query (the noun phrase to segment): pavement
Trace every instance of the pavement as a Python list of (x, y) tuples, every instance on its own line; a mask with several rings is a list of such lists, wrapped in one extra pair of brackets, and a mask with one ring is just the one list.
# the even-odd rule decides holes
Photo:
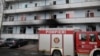
[(19, 48), (12, 48), (4, 47), (0, 47), (0, 56), (46, 56), (48, 55), (44, 55), (40, 53), (38, 53), (38, 45), (28, 44)]
[(35, 52), (31, 50), (26, 50), (14, 49), (4, 48), (0, 48), (0, 56), (42, 56), (37, 53), (39, 52)]
[(29, 44), (24, 46), (23, 46), (19, 48), (16, 49), (25, 50), (29, 50), (34, 51), (38, 51), (38, 45)]

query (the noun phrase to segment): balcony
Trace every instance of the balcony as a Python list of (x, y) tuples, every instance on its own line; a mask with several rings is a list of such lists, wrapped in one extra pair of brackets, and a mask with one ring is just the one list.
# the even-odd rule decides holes
[(7, 2), (15, 1), (17, 0), (4, 0)]
[(14, 9), (9, 10), (8, 8), (8, 10), (4, 10), (5, 15), (6, 14), (19, 13), (32, 12), (40, 11), (47, 10), (53, 10), (66, 9), (72, 9), (79, 8), (83, 8), (96, 7), (100, 6), (100, 1), (90, 1), (92, 2), (88, 2), (74, 3), (65, 4), (51, 5), (41, 6), (29, 8), (25, 8), (21, 9), (22, 8)]
[(59, 22), (62, 24), (72, 24), (77, 23), (75, 24), (80, 23), (100, 23), (100, 17), (96, 17), (84, 18), (78, 17), (80, 18), (76, 18), (64, 19), (58, 19), (58, 23)]
[[(62, 18), (60, 20), (60, 18), (56, 20), (62, 24), (68, 24), (81, 23), (100, 23), (100, 17), (91, 17), (87, 18), (83, 17), (80, 17), (76, 18), (72, 18), (68, 19)], [(44, 24), (44, 20), (32, 20), (30, 21), (6, 21), (2, 23), (2, 24), (6, 26), (7, 25), (40, 25)]]
[(4, 20), (3, 25), (39, 25), (44, 22), (42, 21), (44, 20), (32, 20), (28, 21), (5, 21)]
[(5, 0), (5, 2), (11, 2), (22, 1), (26, 1), (24, 0)]
[(28, 39), (38, 39), (38, 34), (1, 34), (1, 37), (4, 38), (15, 38)]

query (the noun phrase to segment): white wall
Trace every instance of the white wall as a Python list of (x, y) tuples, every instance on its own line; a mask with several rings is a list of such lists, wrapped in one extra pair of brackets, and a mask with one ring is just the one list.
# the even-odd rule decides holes
[(100, 32), (100, 24), (97, 24), (96, 27), (96, 31)]
[(31, 28), (26, 27), (26, 34), (33, 34), (33, 27), (31, 25)]
[(85, 16), (86, 12), (85, 10), (75, 10), (74, 12), (74, 16), (75, 18), (80, 17), (85, 17), (86, 15)]
[(34, 14), (27, 14), (26, 17), (26, 21), (34, 20)]
[(17, 29), (16, 34), (20, 34), (20, 26), (17, 26), (16, 29)]
[[(63, 26), (62, 28), (75, 28), (79, 29), (83, 31), (86, 31), (86, 25), (65, 25), (67, 26)], [(60, 27), (60, 28), (61, 28), (61, 27)]]
[(86, 31), (86, 25), (74, 25), (74, 27), (78, 27), (79, 28), (83, 31)]
[(13, 34), (16, 34), (17, 32), (17, 27), (13, 27)]
[(70, 0), (70, 3), (74, 3), (85, 2), (87, 0)]

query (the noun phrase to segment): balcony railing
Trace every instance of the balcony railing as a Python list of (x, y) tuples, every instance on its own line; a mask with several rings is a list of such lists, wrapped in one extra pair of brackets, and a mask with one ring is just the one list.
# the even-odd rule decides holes
[(11, 2), (22, 1), (28, 1), (26, 0), (5, 0), (5, 2)]
[(38, 39), (38, 34), (1, 34), (1, 37), (6, 38), (14, 38), (27, 39)]
[(10, 13), (18, 13), (29, 12), (33, 12), (36, 11), (34, 12), (38, 11), (49, 10), (55, 10), (62, 9), (66, 9), (79, 8), (91, 7), (95, 7), (100, 6), (100, 1), (90, 1), (92, 2), (88, 1), (90, 2), (84, 2), (74, 3), (64, 4), (50, 5), (41, 6), (33, 7), (22, 8), (10, 9), (6, 9), (4, 12), (5, 14)]
[(30, 25), (31, 24), (35, 25), (39, 25), (44, 22), (42, 21), (44, 20), (33, 20), (23, 21), (17, 20), (15, 21), (5, 21), (4, 20), (3, 25)]
[[(77, 1), (80, 2), (89, 2), (98, 1), (100, 0), (85, 0), (81, 1)], [(14, 1), (12, 2), (16, 1), (14, 2), (19, 1), (26, 1), (24, 0), (4, 0), (7, 2), (11, 2)], [(29, 0), (29, 1), (30, 1), (31, 0)], [(34, 0), (32, 0), (32, 1), (33, 1)], [(41, 0), (41, 1), (42, 1), (43, 0)]]
[[(67, 24), (80, 23), (100, 23), (100, 17), (75, 17), (73, 18), (66, 18), (68, 19), (62, 18), (57, 18), (57, 21), (62, 24)], [(40, 25), (44, 24), (44, 20), (31, 20), (29, 21), (5, 21), (4, 20), (3, 25)]]
[(68, 24), (81, 23), (100, 23), (100, 17), (78, 17), (74, 18), (64, 19), (58, 19), (57, 21), (61, 23), (62, 24)]

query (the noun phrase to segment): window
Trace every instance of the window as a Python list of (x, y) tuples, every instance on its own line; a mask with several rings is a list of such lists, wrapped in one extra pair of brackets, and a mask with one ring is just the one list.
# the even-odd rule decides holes
[(3, 33), (12, 34), (13, 32), (13, 27), (3, 27)]
[(98, 12), (100, 12), (100, 9), (97, 9)]
[(12, 5), (11, 4), (10, 9), (13, 9)]
[(96, 35), (94, 34), (90, 34), (90, 40), (91, 42), (95, 42), (96, 40)]
[(14, 16), (9, 16), (8, 20), (9, 18), (9, 21), (14, 21)]
[(86, 17), (89, 17), (89, 13), (90, 11), (88, 9)]
[(98, 33), (98, 38), (100, 41), (100, 33)]
[(29, 3), (33, 3), (33, 1), (29, 1)]
[[(5, 7), (4, 9), (8, 9), (9, 5), (10, 6), (8, 2), (7, 4), (6, 2)], [(11, 9), (11, 8), (10, 7), (10, 9)]]
[(92, 12), (89, 10), (88, 9), (86, 16), (87, 17), (94, 17), (94, 12)]
[(2, 33), (7, 33), (7, 32), (6, 28), (8, 27), (2, 27)]
[(36, 20), (39, 20), (40, 18), (39, 14), (38, 16), (34, 16), (35, 21)]
[(94, 17), (94, 13), (92, 11), (90, 14), (90, 17)]
[(34, 16), (35, 21), (37, 18), (37, 16)]
[(26, 32), (26, 27), (20, 27), (20, 34), (25, 34)]
[(37, 7), (37, 3), (35, 3), (35, 7)]
[(62, 14), (64, 12), (62, 11), (58, 12)]
[(26, 20), (26, 16), (23, 14), (21, 17), (21, 21), (25, 21)]
[(69, 2), (69, 0), (66, 0), (66, 4), (70, 3)]
[(53, 5), (56, 5), (56, 1), (53, 1)]
[(7, 18), (8, 20), (8, 16), (6, 15), (4, 15), (4, 17), (3, 21), (8, 21)]
[(27, 8), (27, 4), (26, 3), (25, 8)]
[(82, 41), (86, 41), (87, 39), (87, 37), (85, 33), (81, 33), (83, 34), (80, 34), (80, 38), (78, 38)]
[(33, 27), (33, 33), (36, 34), (38, 33), (38, 28), (40, 27)]
[(52, 19), (56, 19), (56, 15), (54, 15), (50, 18)]
[(96, 31), (96, 26), (94, 25), (88, 25), (87, 27), (87, 31)]
[(13, 32), (13, 28), (12, 27), (8, 27), (7, 32), (8, 30), (8, 34), (12, 34)]
[(66, 18), (70, 18), (70, 14), (66, 14)]

